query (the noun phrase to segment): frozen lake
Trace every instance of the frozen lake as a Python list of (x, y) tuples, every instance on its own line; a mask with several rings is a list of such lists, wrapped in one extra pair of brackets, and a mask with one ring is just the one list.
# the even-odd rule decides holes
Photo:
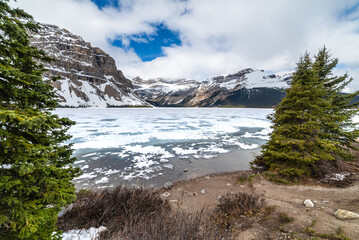
[(249, 168), (248, 162), (259, 152), (260, 146), (267, 141), (270, 130), (270, 121), (266, 119), (267, 114), (272, 113), (273, 109), (223, 108), (109, 108), (105, 109), (89, 108), (79, 108), (75, 109), (57, 109), (55, 113), (61, 116), (67, 117), (78, 123), (69, 130), (75, 150), (74, 156), (78, 158), (75, 164), (83, 170), (83, 175), (74, 180), (77, 188), (98, 188), (127, 183), (144, 183), (148, 185), (160, 186), (167, 181), (176, 181), (211, 173), (240, 170)]

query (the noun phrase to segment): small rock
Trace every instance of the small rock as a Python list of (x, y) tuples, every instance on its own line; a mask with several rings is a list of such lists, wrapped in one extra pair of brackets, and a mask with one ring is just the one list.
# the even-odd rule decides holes
[(240, 215), (240, 218), (245, 218), (245, 215)]
[(185, 169), (182, 171), (187, 172), (188, 172), (188, 169)]
[(164, 199), (170, 196), (172, 194), (168, 192), (165, 192), (159, 196), (163, 199)]
[(304, 201), (304, 205), (307, 207), (313, 208), (314, 207), (314, 203), (309, 199), (307, 199)]
[(172, 188), (173, 187), (173, 183), (169, 182), (167, 182), (164, 184), (164, 188), (168, 190)]
[(178, 203), (178, 200), (169, 200), (169, 203)]
[(357, 219), (359, 218), (359, 214), (350, 211), (339, 209), (333, 214), (339, 219), (344, 220), (353, 219)]
[(203, 189), (199, 192), (202, 194), (205, 194), (206, 193), (205, 189)]
[(182, 196), (192, 197), (193, 196), (197, 196), (197, 194), (198, 193), (194, 192), (183, 191)]
[(231, 186), (231, 184), (229, 183), (227, 183), (227, 186)]
[(204, 179), (209, 180), (210, 178), (210, 176), (205, 176)]
[(322, 201), (322, 203), (328, 203), (328, 201)]

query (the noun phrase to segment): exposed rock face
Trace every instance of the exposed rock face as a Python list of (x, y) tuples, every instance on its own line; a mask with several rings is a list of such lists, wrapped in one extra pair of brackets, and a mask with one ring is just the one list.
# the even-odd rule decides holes
[(289, 87), (291, 77), (291, 73), (280, 75), (270, 74), (259, 70), (255, 70), (248, 68), (233, 74), (215, 77), (203, 82), (181, 79), (172, 81), (163, 79), (154, 79), (145, 81), (137, 77), (133, 81), (137, 94), (150, 103), (156, 106), (165, 106), (202, 107), (230, 106), (243, 107), (271, 107), (278, 104), (285, 95), (283, 90)]
[(144, 80), (138, 77), (132, 80), (132, 82), (134, 85), (135, 91), (137, 94), (148, 102), (156, 106), (162, 106), (166, 107), (173, 106), (193, 106), (188, 102), (193, 99), (196, 93), (201, 86), (201, 83), (194, 80), (179, 79), (177, 80), (168, 80), (160, 78), (156, 79)]
[(121, 71), (117, 70), (114, 59), (101, 49), (92, 47), (90, 43), (86, 42), (79, 36), (77, 36), (64, 29), (61, 29), (56, 26), (42, 24), (42, 30), (38, 33), (32, 34), (31, 44), (45, 51), (51, 57), (57, 59), (50, 63), (44, 63), (45, 68), (50, 70), (44, 73), (44, 78), (51, 78), (54, 76), (59, 76), (61, 80), (56, 80), (53, 84), (56, 89), (57, 94), (61, 101), (59, 106), (78, 107), (110, 107), (133, 106), (146, 106), (150, 105), (138, 97), (133, 91), (131, 81), (125, 78)]

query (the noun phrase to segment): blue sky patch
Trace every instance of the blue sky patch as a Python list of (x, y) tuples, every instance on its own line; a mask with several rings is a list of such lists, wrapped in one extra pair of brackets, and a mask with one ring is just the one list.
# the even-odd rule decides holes
[(133, 49), (143, 62), (150, 61), (158, 57), (164, 56), (162, 47), (168, 47), (176, 45), (181, 45), (180, 37), (178, 32), (170, 30), (163, 24), (155, 24), (151, 26), (155, 29), (155, 33), (150, 35), (143, 33), (132, 35), (120, 35), (116, 40), (112, 41), (112, 45), (122, 48), (125, 50)]
[(337, 64), (336, 68), (339, 69), (348, 69), (348, 66), (346, 64), (340, 63), (338, 64)]
[(97, 5), (99, 9), (102, 9), (104, 7), (114, 7), (118, 8), (119, 7), (118, 2), (118, 0), (90, 0)]
[(358, 11), (359, 11), (359, 2), (357, 3), (356, 3), (349, 8), (344, 9), (343, 13), (342, 11), (339, 17), (340, 19), (345, 18), (346, 18), (352, 14)]

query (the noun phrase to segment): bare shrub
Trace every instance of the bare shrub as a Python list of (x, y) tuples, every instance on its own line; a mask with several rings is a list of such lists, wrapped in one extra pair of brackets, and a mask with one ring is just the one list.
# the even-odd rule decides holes
[(231, 239), (231, 233), (220, 228), (211, 220), (209, 215), (205, 210), (192, 214), (177, 212), (173, 213), (170, 208), (168, 201), (161, 199), (157, 193), (152, 190), (141, 188), (127, 188), (119, 186), (114, 189), (106, 189), (99, 191), (87, 191), (79, 193), (77, 199), (72, 208), (68, 211), (58, 220), (57, 224), (59, 229), (65, 231), (72, 229), (86, 229), (93, 227), (105, 226), (108, 230), (101, 233), (100, 238), (105, 239), (148, 240), (187, 239), (208, 240)]
[(237, 182), (243, 183), (244, 182), (248, 180), (251, 180), (251, 177), (252, 179), (254, 175), (255, 177), (256, 171), (252, 170), (248, 170), (246, 171), (242, 171), (238, 172), (237, 177)]
[(212, 217), (213, 221), (219, 226), (223, 229), (232, 232), (240, 231), (249, 228), (255, 222), (269, 214), (265, 214), (257, 219), (253, 218), (260, 212), (265, 212), (265, 208), (266, 204), (264, 198), (260, 196), (244, 192), (235, 194), (228, 194), (220, 198), (219, 203), (216, 208)]
[[(315, 168), (315, 177), (319, 179), (322, 183), (330, 185), (330, 186), (345, 187), (350, 185), (355, 181), (354, 170), (348, 163), (340, 159), (337, 159), (333, 161), (323, 161), (321, 160), (316, 163)], [(342, 178), (336, 178), (332, 176), (339, 175), (337, 174), (345, 176)]]
[(239, 217), (241, 215), (246, 216), (253, 215), (260, 211), (266, 206), (265, 199), (257, 195), (244, 192), (235, 194), (228, 194), (224, 196), (219, 199), (220, 203), (217, 205), (216, 212), (218, 213), (225, 214), (228, 216), (235, 216)]
[(135, 224), (139, 223), (145, 219), (148, 219), (154, 216), (158, 217), (160, 215), (170, 212), (170, 208), (168, 202), (160, 198), (153, 190), (142, 188), (127, 188), (120, 186), (113, 189), (106, 189), (99, 191), (89, 191), (78, 194), (78, 197), (71, 210), (66, 212), (63, 217), (59, 218), (57, 225), (60, 230), (66, 231), (72, 229), (78, 229), (94, 227), (106, 226), (109, 232), (122, 227), (128, 222)]

